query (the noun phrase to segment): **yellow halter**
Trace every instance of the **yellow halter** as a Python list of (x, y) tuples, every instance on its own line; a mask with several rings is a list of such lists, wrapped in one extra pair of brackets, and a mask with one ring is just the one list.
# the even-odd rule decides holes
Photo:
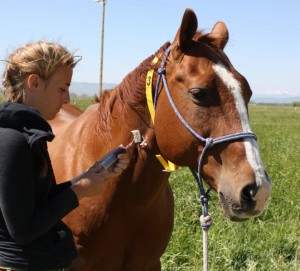
[[(150, 69), (147, 73), (146, 80), (146, 96), (148, 108), (150, 113), (151, 119), (154, 125), (155, 110), (153, 101), (152, 90), (152, 84), (154, 72), (154, 69)], [(169, 161), (167, 161), (159, 154), (155, 156), (157, 157), (157, 158), (160, 162), (164, 168), (164, 170), (170, 172), (175, 171), (180, 168), (179, 167), (173, 163)], [(153, 65), (157, 63), (159, 59), (157, 56), (155, 56), (151, 63)]]

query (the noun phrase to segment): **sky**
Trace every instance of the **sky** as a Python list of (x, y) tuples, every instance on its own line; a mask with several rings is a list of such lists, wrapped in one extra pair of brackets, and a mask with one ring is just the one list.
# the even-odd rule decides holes
[[(255, 95), (259, 96), (274, 95), (300, 96), (300, 0), (253, 0), (249, 1), (233, 0), (133, 0), (106, 0), (105, 11), (103, 67), (103, 83), (120, 83), (122, 79), (145, 59), (154, 53), (167, 41), (172, 42), (180, 25), (185, 8), (190, 8), (194, 10), (198, 19), (198, 28), (209, 32), (217, 21), (225, 22), (229, 30), (230, 37), (225, 51), (235, 68), (246, 77)], [(83, 58), (74, 70), (73, 82), (99, 83), (100, 71), (100, 50), (102, 22), (102, 4), (91, 0), (12, 0), (0, 0), (0, 31), (1, 35), (0, 46), (0, 60), (6, 59), (7, 55), (23, 44), (43, 39), (60, 43)], [(5, 62), (0, 61), (0, 71), (2, 75)]]

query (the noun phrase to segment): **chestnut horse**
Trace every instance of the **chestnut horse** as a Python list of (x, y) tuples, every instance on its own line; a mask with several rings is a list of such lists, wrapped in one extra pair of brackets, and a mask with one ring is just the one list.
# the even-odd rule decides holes
[[(156, 271), (161, 270), (160, 258), (167, 247), (173, 228), (174, 205), (172, 193), (168, 180), (170, 172), (165, 171), (155, 154), (160, 154), (163, 158), (180, 166), (187, 166), (197, 171), (199, 156), (206, 145), (187, 129), (171, 105), (166, 88), (169, 90), (177, 110), (189, 127), (203, 138), (218, 138), (242, 132), (251, 134), (247, 107), (251, 94), (250, 88), (245, 78), (236, 71), (223, 51), (229, 36), (227, 28), (223, 22), (218, 22), (210, 33), (206, 34), (197, 31), (197, 18), (192, 10), (187, 9), (184, 15), (179, 29), (172, 44), (167, 42), (153, 55), (145, 60), (135, 69), (114, 89), (103, 93), (98, 102), (90, 106), (85, 112), (66, 121), (64, 125), (56, 125), (56, 119), (50, 122), (57, 137), (49, 146), (55, 174), (58, 180), (68, 180), (78, 175), (111, 149), (121, 144), (126, 145), (133, 141), (132, 130), (139, 130), (146, 144), (133, 144), (129, 149), (130, 165), (120, 176), (110, 181), (101, 195), (80, 201), (80, 206), (66, 217), (65, 221), (72, 230), (79, 253), (87, 262), (81, 270), (90, 271), (100, 270), (109, 271)], [(207, 149), (203, 158), (201, 169), (203, 178), (212, 189), (218, 193), (224, 212), (231, 220), (241, 221), (260, 214), (265, 207), (271, 192), (271, 184), (261, 161), (257, 143), (254, 136), (246, 136), (223, 142)], [(165, 84), (160, 80), (156, 87), (158, 76), (157, 71), (164, 61)], [(147, 104), (146, 81), (154, 99), (154, 106)]]

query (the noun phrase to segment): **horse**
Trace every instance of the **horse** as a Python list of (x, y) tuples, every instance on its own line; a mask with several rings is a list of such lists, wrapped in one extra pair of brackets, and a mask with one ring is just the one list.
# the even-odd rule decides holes
[[(224, 49), (229, 38), (229, 32), (224, 22), (217, 22), (210, 33), (199, 32), (197, 17), (193, 10), (186, 9), (180, 26), (172, 43), (167, 42), (126, 76), (118, 86), (101, 94), (97, 101), (80, 114), (66, 120), (63, 125), (57, 125), (59, 120), (68, 109), (64, 107), (57, 118), (50, 122), (56, 137), (49, 145), (49, 151), (55, 175), (57, 180), (69, 180), (80, 174), (106, 153), (119, 145), (127, 145), (130, 162), (128, 167), (121, 175), (110, 180), (106, 185), (103, 192), (98, 196), (82, 199), (78, 207), (63, 219), (72, 230), (78, 253), (87, 261), (81, 270), (88, 271), (102, 270), (109, 271), (161, 271), (160, 259), (167, 247), (172, 233), (174, 216), (174, 203), (173, 194), (168, 180), (171, 172), (176, 166), (189, 167), (196, 172), (199, 167), (199, 161), (202, 153), (200, 168), (203, 178), (209, 187), (218, 194), (225, 216), (234, 221), (243, 221), (260, 214), (265, 209), (271, 193), (271, 182), (262, 163), (257, 142), (251, 131), (248, 114), (248, 105), (251, 95), (251, 89), (246, 79), (235, 69), (226, 55)], [(205, 142), (230, 136), (234, 136), (215, 145), (206, 146)], [(138, 131), (142, 140), (141, 144), (134, 141), (133, 130)]]

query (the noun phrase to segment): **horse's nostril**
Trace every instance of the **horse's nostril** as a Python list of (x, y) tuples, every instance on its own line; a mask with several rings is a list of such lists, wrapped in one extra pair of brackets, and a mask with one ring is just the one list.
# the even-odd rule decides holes
[(246, 202), (251, 203), (257, 192), (256, 186), (254, 185), (249, 185), (245, 187), (242, 190), (241, 195), (242, 199)]

